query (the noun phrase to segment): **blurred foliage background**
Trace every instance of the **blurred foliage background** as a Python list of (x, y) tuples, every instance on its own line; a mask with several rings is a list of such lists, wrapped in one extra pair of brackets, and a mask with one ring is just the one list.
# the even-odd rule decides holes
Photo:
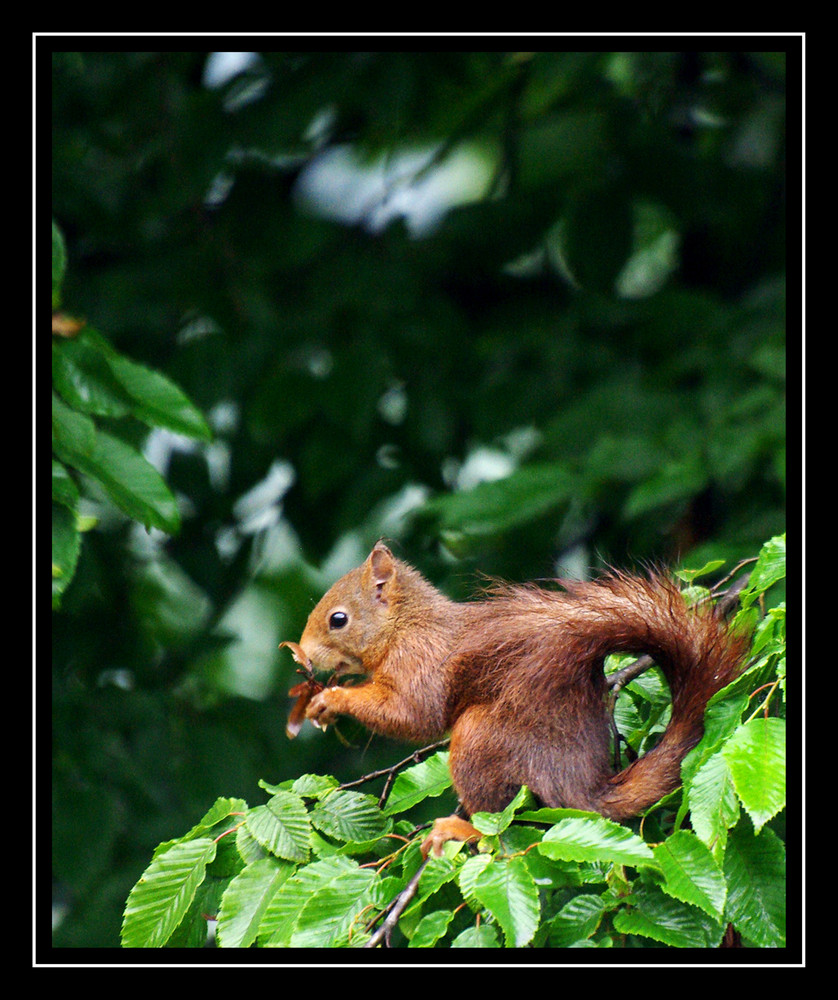
[(174, 537), (135, 524), (79, 476), (82, 508), (97, 524), (84, 534), (77, 572), (53, 615), (53, 942), (59, 946), (116, 946), (124, 900), (159, 841), (184, 833), (221, 794), (260, 801), (259, 777), (276, 782), (310, 770), (353, 778), (407, 752), (346, 726), (350, 748), (308, 726), (293, 744), (283, 734), (295, 664), (278, 642), (297, 638), (313, 601), (381, 536), (454, 597), (474, 593), (475, 570), (519, 580), (652, 559), (689, 565), (755, 555), (764, 540), (784, 530), (785, 53), (784, 52), (263, 52), (251, 54), (52, 52), (53, 215), (67, 242), (63, 308), (100, 329), (123, 355), (168, 375), (203, 412), (213, 432), (210, 442), (104, 420), (159, 468), (177, 497), (183, 526)]

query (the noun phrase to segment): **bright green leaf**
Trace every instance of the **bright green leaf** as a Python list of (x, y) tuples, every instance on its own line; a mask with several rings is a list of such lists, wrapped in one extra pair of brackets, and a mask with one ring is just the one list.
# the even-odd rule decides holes
[(550, 947), (568, 947), (575, 943), (586, 939), (595, 932), (601, 921), (605, 910), (605, 901), (599, 895), (578, 895), (565, 904), (551, 921), (548, 942)]
[(729, 766), (735, 789), (740, 800), (751, 817), (758, 832), (765, 823), (784, 808), (786, 800), (785, 777), (785, 721), (778, 718), (755, 718), (736, 731), (725, 745), (723, 752)]
[(122, 930), (122, 947), (161, 947), (166, 943), (188, 909), (198, 887), (204, 880), (207, 865), (216, 856), (216, 843), (206, 837), (175, 845), (154, 859), (130, 893), (125, 909)]
[(451, 922), (455, 915), (452, 910), (442, 909), (425, 915), (418, 924), (409, 944), (409, 948), (433, 948), (446, 933)]
[(723, 915), (726, 890), (724, 878), (707, 846), (694, 834), (688, 831), (677, 831), (654, 849), (655, 858), (666, 879), (661, 888), (669, 895), (684, 902), (697, 906), (712, 917), (720, 921)]
[(328, 835), (346, 841), (366, 841), (376, 839), (389, 829), (391, 823), (381, 812), (374, 797), (356, 792), (343, 790), (338, 790), (319, 800), (310, 814), (311, 823), (315, 828)]
[(479, 874), (474, 885), (474, 894), (493, 914), (503, 929), (507, 947), (522, 947), (530, 942), (538, 927), (540, 912), (540, 905), (538, 889), (523, 858), (515, 857), (511, 859), (496, 859)]
[(246, 822), (247, 828), (257, 841), (270, 852), (278, 857), (292, 861), (304, 861), (308, 859), (310, 844), (310, 826), (308, 813), (300, 797), (289, 792), (279, 791), (264, 805), (253, 808), (248, 814)]
[(757, 836), (741, 822), (732, 832), (725, 854), (724, 870), (728, 885), (728, 895), (726, 916), (743, 935), (761, 947), (784, 947), (786, 938), (786, 901), (785, 848), (782, 842), (771, 829), (764, 829)]
[(385, 815), (392, 815), (409, 809), (425, 798), (438, 796), (451, 787), (451, 779), (448, 767), (448, 752), (439, 752), (425, 760), (399, 773), (394, 783), (384, 810)]
[(291, 947), (332, 947), (362, 944), (367, 937), (364, 927), (364, 912), (371, 903), (369, 896), (377, 874), (373, 870), (356, 866), (331, 879), (325, 884), (316, 887), (305, 903), (296, 921), (296, 926), (290, 942)]
[(287, 947), (295, 931), (304, 907), (314, 894), (341, 876), (358, 870), (357, 863), (343, 856), (335, 856), (317, 861), (301, 868), (279, 888), (267, 908), (259, 929), (259, 939), (266, 947)]
[(690, 906), (668, 896), (655, 886), (639, 886), (632, 896), (632, 905), (617, 912), (614, 917), (614, 927), (619, 933), (643, 936), (672, 947), (691, 948), (717, 948), (724, 933), (724, 926), (697, 908)]
[(720, 839), (725, 837), (727, 829), (734, 825), (739, 814), (739, 805), (728, 764), (723, 754), (719, 752), (712, 755), (698, 768), (689, 785), (689, 808), (692, 827), (704, 843), (711, 847)]
[(218, 942), (220, 947), (248, 947), (255, 941), (264, 913), (279, 888), (295, 870), (292, 864), (270, 857), (259, 860), (243, 869), (229, 884), (224, 893), (218, 915)]
[(584, 816), (573, 815), (561, 820), (546, 832), (538, 847), (541, 853), (553, 859), (575, 861), (605, 861), (617, 864), (636, 866), (648, 865), (653, 862), (652, 850), (642, 839), (623, 826), (596, 814)]

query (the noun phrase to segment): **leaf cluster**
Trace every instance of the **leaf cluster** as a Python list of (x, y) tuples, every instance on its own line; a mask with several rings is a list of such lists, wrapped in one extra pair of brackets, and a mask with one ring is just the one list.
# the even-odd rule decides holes
[[(179, 531), (180, 516), (176, 499), (160, 473), (132, 442), (104, 427), (118, 426), (128, 418), (194, 438), (206, 440), (212, 435), (203, 416), (176, 385), (162, 373), (135, 362), (118, 352), (101, 333), (83, 322), (54, 314), (52, 356), (52, 584), (54, 608), (74, 575), (81, 545), (80, 533), (95, 525), (95, 517), (82, 515), (79, 504), (81, 494), (106, 496), (119, 510), (148, 529), (153, 527), (170, 534)], [(66, 252), (62, 234), (54, 220), (52, 226), (52, 283), (53, 309), (57, 308), (66, 271)]]

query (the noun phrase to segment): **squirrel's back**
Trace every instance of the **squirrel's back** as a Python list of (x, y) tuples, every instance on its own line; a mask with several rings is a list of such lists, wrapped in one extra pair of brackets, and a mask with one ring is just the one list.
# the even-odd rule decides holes
[[(456, 662), (452, 719), (452, 751), (461, 758), (460, 783), (468, 784), (469, 758), (476, 759), (473, 739), (465, 755), (457, 745), (457, 723), (481, 697), (491, 706), (492, 725), (506, 735), (506, 767), (515, 772), (510, 785), (525, 783), (548, 805), (594, 809), (619, 820), (634, 815), (679, 785), (681, 760), (701, 738), (707, 701), (740, 674), (750, 639), (733, 633), (711, 605), (689, 607), (674, 581), (657, 572), (646, 576), (613, 573), (591, 582), (563, 580), (561, 592), (532, 585), (517, 586), (497, 585), (481, 605), (480, 617), (462, 638), (452, 659)], [(610, 733), (603, 662), (613, 652), (648, 653), (660, 667), (670, 687), (673, 706), (670, 723), (659, 745), (615, 776), (610, 768)]]

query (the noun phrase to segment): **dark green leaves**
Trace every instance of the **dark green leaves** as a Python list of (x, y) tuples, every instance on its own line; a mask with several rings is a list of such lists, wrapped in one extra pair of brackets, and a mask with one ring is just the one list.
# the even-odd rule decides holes
[[(101, 426), (95, 418), (134, 418), (148, 425), (162, 428), (207, 441), (212, 434), (202, 415), (170, 379), (121, 355), (98, 332), (74, 320), (70, 325), (71, 332), (53, 339), (52, 441), (53, 445), (53, 601), (54, 607), (73, 576), (80, 546), (79, 530), (90, 525), (79, 521), (77, 508), (79, 492), (75, 477), (79, 472), (97, 484), (117, 508), (147, 528), (154, 527), (171, 534), (180, 530), (180, 515), (176, 500), (163, 478), (135, 446)], [(53, 307), (60, 299), (60, 291), (66, 269), (66, 252), (59, 228), (53, 221)]]

